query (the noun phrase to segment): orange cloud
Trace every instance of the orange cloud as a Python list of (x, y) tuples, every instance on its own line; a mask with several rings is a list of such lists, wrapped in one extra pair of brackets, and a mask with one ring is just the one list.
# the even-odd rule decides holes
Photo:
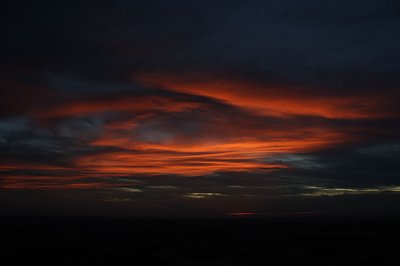
[[(42, 172), (48, 174), (24, 175), (11, 174), (0, 187), (7, 188), (87, 188), (115, 186), (112, 180), (120, 176), (170, 175), (197, 176), (223, 172), (235, 172), (272, 171), (290, 167), (284, 163), (277, 163), (270, 159), (284, 154), (314, 152), (359, 139), (356, 127), (338, 128), (331, 124), (320, 125), (321, 119), (313, 119), (306, 123), (297, 116), (349, 119), (358, 119), (388, 117), (394, 114), (389, 110), (382, 107), (388, 96), (354, 95), (333, 95), (318, 93), (310, 95), (310, 91), (291, 88), (286, 89), (265, 87), (260, 84), (235, 80), (220, 79), (206, 80), (190, 76), (183, 78), (171, 75), (142, 75), (136, 78), (146, 84), (159, 86), (165, 89), (187, 94), (184, 96), (122, 96), (105, 99), (91, 99), (64, 103), (49, 110), (43, 109), (34, 111), (34, 116), (38, 118), (52, 118), (87, 115), (105, 112), (125, 112), (129, 114), (120, 119), (105, 122), (94, 136), (81, 140), (79, 150), (84, 149), (68, 157), (70, 165), (63, 167), (32, 163), (4, 162), (0, 164), (0, 171), (5, 172), (15, 170), (32, 170), (36, 173)], [(214, 100), (209, 101), (195, 96), (205, 96)], [(48, 175), (51, 171), (58, 172), (56, 176)], [(104, 183), (99, 177), (105, 177)], [(220, 105), (221, 101), (228, 105)]]
[(115, 184), (107, 182), (84, 182), (77, 180), (71, 183), (58, 182), (53, 175), (46, 180), (39, 178), (25, 177), (21, 177), (17, 180), (13, 177), (9, 177), (9, 180), (1, 184), (0, 188), (5, 189), (90, 189), (110, 187), (121, 186), (120, 184)]
[[(115, 132), (112, 128), (104, 137), (91, 142), (95, 146), (120, 148), (120, 150), (89, 155), (80, 157), (75, 163), (81, 168), (107, 175), (129, 175), (136, 174), (152, 175), (175, 174), (192, 176), (210, 174), (215, 172), (254, 171), (269, 171), (286, 168), (286, 164), (270, 163), (265, 162), (267, 158), (281, 154), (312, 151), (322, 149), (349, 140), (346, 134), (323, 128), (307, 128), (289, 133), (285, 131), (245, 128), (242, 133), (238, 124), (236, 134), (222, 138), (213, 139), (200, 137), (193, 139), (189, 136), (181, 136), (159, 142), (146, 142), (127, 136), (121, 136), (119, 129)], [(219, 124), (219, 130), (224, 131), (225, 124)], [(214, 124), (209, 127), (218, 126)]]
[(145, 84), (153, 86), (158, 86), (169, 90), (210, 97), (227, 103), (236, 106), (265, 115), (276, 116), (298, 115), (319, 116), (327, 118), (352, 119), (391, 117), (395, 115), (392, 110), (388, 110), (388, 104), (395, 105), (394, 99), (389, 95), (384, 95), (376, 93), (352, 94), (347, 93), (347, 95), (333, 94), (323, 90), (310, 90), (298, 88), (290, 88), (274, 87), (254, 82), (216, 77), (211, 78), (200, 74), (192, 74), (184, 75), (152, 73), (136, 75), (135, 79)]
[[(333, 146), (351, 140), (350, 136), (346, 133), (330, 129), (314, 127), (299, 127), (295, 130), (289, 132), (285, 129), (266, 129), (264, 125), (259, 128), (249, 127), (241, 128), (242, 124), (238, 124), (233, 127), (229, 121), (225, 123), (218, 121), (207, 125), (209, 129), (194, 138), (189, 135), (178, 135), (172, 138), (155, 142), (143, 140), (134, 134), (136, 128), (132, 128), (132, 123), (118, 123), (104, 128), (105, 132), (102, 136), (88, 143), (92, 147), (99, 147), (98, 152), (79, 155), (72, 159), (71, 165), (65, 167), (45, 165), (38, 163), (7, 163), (0, 164), (0, 170), (7, 171), (16, 169), (21, 170), (34, 170), (36, 174), (30, 176), (13, 174), (8, 175), (4, 182), (0, 183), (1, 188), (96, 188), (117, 186), (115, 182), (106, 182), (112, 181), (114, 177), (128, 176), (165, 175), (170, 174), (188, 176), (198, 176), (210, 174), (217, 172), (248, 172), (259, 171), (268, 172), (289, 167), (283, 163), (268, 162), (268, 158), (290, 153), (309, 152)], [(214, 127), (218, 127), (219, 135), (214, 138), (207, 135), (212, 134)], [(54, 172), (55, 176), (40, 173)], [(105, 178), (103, 183), (98, 178)], [(231, 132), (232, 128), (236, 128), (235, 132)]]

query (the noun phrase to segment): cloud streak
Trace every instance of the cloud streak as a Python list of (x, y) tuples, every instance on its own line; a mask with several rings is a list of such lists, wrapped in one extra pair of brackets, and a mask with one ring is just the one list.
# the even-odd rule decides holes
[(221, 77), (213, 77), (213, 75), (184, 73), (179, 75), (175, 74), (164, 74), (142, 74), (137, 76), (136, 79), (150, 85), (156, 85), (171, 90), (214, 98), (236, 106), (257, 112), (264, 115), (277, 116), (299, 115), (314, 116), (320, 116), (325, 118), (342, 119), (381, 118), (397, 116), (398, 114), (396, 108), (398, 93), (387, 94), (383, 95), (377, 91), (375, 92), (362, 92), (358, 91), (351, 93), (342, 94), (329, 92), (322, 88), (316, 89), (297, 87), (278, 87), (272, 85), (259, 83), (249, 80), (242, 80), (228, 79)]

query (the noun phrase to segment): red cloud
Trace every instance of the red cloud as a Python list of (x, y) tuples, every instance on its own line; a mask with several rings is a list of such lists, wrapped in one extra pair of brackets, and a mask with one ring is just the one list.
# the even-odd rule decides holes
[[(271, 171), (289, 167), (283, 163), (273, 163), (269, 158), (285, 154), (310, 152), (324, 149), (360, 138), (354, 132), (361, 129), (355, 126), (339, 127), (319, 123), (326, 118), (355, 119), (390, 117), (396, 115), (390, 107), (395, 100), (391, 100), (388, 95), (356, 94), (352, 93), (331, 95), (308, 90), (275, 88), (266, 87), (256, 83), (221, 78), (209, 80), (197, 79), (195, 75), (182, 78), (172, 75), (149, 75), (136, 77), (143, 83), (186, 94), (186, 97), (148, 96), (126, 96), (65, 102), (57, 106), (32, 110), (33, 115), (39, 119), (80, 116), (106, 112), (126, 112), (129, 117), (108, 122), (102, 126), (100, 134), (87, 139), (83, 146), (91, 148), (91, 152), (84, 152), (70, 156), (70, 165), (65, 167), (49, 166), (48, 165), (4, 162), (0, 164), (0, 171), (25, 170), (47, 173), (51, 171), (60, 171), (56, 178), (47, 174), (30, 176), (13, 174), (0, 186), (6, 188), (83, 188), (122, 185), (105, 181), (86, 181), (94, 177), (111, 177), (141, 175), (162, 175), (171, 174), (189, 176), (205, 175), (220, 172), (236, 172)], [(225, 105), (211, 104), (194, 100), (197, 96), (205, 96)], [(318, 122), (304, 123), (299, 117), (322, 117)], [(178, 118), (183, 114), (187, 115), (182, 119)]]
[(203, 75), (190, 74), (186, 75), (162, 74), (143, 74), (135, 76), (135, 79), (148, 85), (157, 86), (170, 90), (209, 97), (264, 115), (278, 116), (297, 115), (319, 116), (327, 118), (352, 119), (391, 117), (397, 115), (390, 106), (396, 106), (396, 95), (384, 95), (377, 93), (371, 93), (355, 94), (347, 93), (342, 95), (337, 93), (333, 94), (323, 90), (315, 90), (295, 88), (272, 87), (267, 85), (249, 81), (222, 78), (218, 77), (208, 78)]
[[(134, 134), (121, 134), (121, 128), (109, 127), (103, 137), (91, 142), (94, 146), (120, 148), (113, 152), (107, 152), (80, 157), (76, 162), (79, 167), (103, 174), (112, 175), (117, 173), (121, 175), (143, 174), (148, 175), (176, 174), (192, 176), (208, 174), (216, 172), (251, 171), (270, 171), (289, 167), (287, 165), (275, 163), (267, 163), (266, 158), (282, 154), (313, 151), (323, 149), (350, 140), (350, 135), (336, 130), (314, 127), (306, 127), (296, 126), (295, 130), (289, 131), (285, 128), (279, 129), (268, 128), (264, 125), (243, 125), (238, 119), (237, 124), (233, 125), (228, 121), (217, 120), (209, 123), (203, 130), (194, 137), (189, 134), (178, 134), (172, 138), (156, 142), (139, 140)], [(127, 131), (133, 130), (131, 127), (127, 127)]]

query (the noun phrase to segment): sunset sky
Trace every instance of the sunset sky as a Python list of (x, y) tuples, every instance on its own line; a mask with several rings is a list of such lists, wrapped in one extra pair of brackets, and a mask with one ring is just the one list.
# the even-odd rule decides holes
[(2, 9), (0, 99), (0, 215), (91, 215), (146, 216), (273, 215), (400, 215), (400, 7), (397, 1), (323, 1), (319, 0), (255, 1), (187, 1), (182, 0), (124, 1), (96, 1), (89, 4), (82, 1), (11, 1)]

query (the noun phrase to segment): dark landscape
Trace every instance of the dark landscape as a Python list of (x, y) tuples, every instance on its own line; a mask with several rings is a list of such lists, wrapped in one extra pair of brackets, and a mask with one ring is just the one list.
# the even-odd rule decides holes
[(140, 265), (153, 263), (165, 265), (366, 265), (397, 265), (400, 258), (399, 219), (382, 219), (370, 218), (366, 219), (344, 218), (275, 218), (255, 219), (251, 218), (201, 219), (147, 219), (47, 217), (11, 217), (1, 219), (1, 255), (2, 265), (14, 265), (22, 261), (39, 262), (43, 265), (53, 265), (83, 263), (104, 263), (111, 264), (126, 260), (121, 265)]

